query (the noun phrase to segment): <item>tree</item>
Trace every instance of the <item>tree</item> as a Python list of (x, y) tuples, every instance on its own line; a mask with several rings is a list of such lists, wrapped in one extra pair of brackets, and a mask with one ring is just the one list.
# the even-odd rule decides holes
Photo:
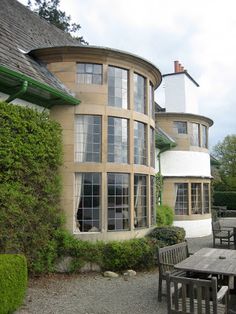
[[(66, 15), (66, 12), (59, 10), (60, 0), (34, 0), (33, 6), (31, 0), (28, 0), (28, 7), (34, 12), (38, 14), (38, 15), (65, 32), (70, 34), (74, 34), (78, 32), (81, 28), (80, 24), (74, 23), (71, 22), (71, 17), (70, 15)], [(77, 39), (82, 43), (87, 44), (89, 44), (81, 37), (73, 36)]]
[(219, 171), (221, 181), (226, 190), (236, 191), (236, 135), (229, 135), (225, 137), (223, 141), (217, 144), (213, 149), (214, 155), (219, 161), (220, 162)]

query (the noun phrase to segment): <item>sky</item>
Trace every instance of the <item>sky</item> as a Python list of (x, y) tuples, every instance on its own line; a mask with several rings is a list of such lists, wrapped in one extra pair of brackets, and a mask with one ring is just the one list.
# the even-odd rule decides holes
[[(236, 25), (235, 0), (177, 0), (96, 0), (60, 0), (60, 9), (64, 11), (71, 16), (73, 22), (79, 23), (81, 27), (79, 34), (91, 45), (101, 46), (118, 49), (132, 53), (149, 60), (158, 67), (162, 74), (172, 73), (174, 60), (178, 60), (188, 72), (200, 85), (198, 89), (199, 113), (212, 119), (214, 124), (210, 131), (209, 140), (211, 148), (219, 142), (222, 142), (225, 136), (236, 133)], [(155, 93), (155, 100), (163, 106), (163, 85), (161, 85)], [(27, 0), (20, 0), (23, 4), (27, 4)]]

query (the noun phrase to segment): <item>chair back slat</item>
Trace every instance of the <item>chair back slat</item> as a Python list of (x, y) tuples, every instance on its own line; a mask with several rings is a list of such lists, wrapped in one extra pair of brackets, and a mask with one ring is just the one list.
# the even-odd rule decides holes
[[(217, 291), (217, 279), (213, 277), (209, 280), (193, 278), (181, 277), (176, 276), (168, 272), (167, 275), (167, 302), (168, 314), (173, 314), (177, 313), (186, 314), (194, 314), (192, 313), (201, 314), (218, 314)], [(220, 310), (222, 314), (222, 303), (221, 305)], [(226, 307), (225, 312), (226, 314)]]

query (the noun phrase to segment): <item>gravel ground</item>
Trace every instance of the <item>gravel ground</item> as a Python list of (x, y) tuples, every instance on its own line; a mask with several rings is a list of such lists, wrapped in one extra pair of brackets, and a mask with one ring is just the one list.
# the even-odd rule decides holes
[[(145, 314), (167, 314), (165, 297), (161, 303), (157, 302), (158, 270), (150, 272), (140, 272), (134, 277), (125, 277), (121, 275), (117, 278), (110, 278), (104, 277), (100, 274), (91, 273), (84, 275), (80, 274), (76, 275), (53, 275), (37, 279), (30, 280), (27, 294), (24, 305), (15, 314), (70, 314), (106, 314), (110, 313), (115, 314), (136, 314), (140, 313)], [(212, 236), (195, 239), (188, 239), (189, 249), (193, 253), (203, 247), (212, 247)]]

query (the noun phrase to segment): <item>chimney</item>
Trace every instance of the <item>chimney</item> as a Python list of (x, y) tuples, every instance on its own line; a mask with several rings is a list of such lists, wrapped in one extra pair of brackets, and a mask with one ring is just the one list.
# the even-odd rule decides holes
[(185, 71), (184, 67), (180, 64), (178, 60), (177, 60), (175, 61), (174, 62), (174, 73), (178, 73), (183, 72)]

